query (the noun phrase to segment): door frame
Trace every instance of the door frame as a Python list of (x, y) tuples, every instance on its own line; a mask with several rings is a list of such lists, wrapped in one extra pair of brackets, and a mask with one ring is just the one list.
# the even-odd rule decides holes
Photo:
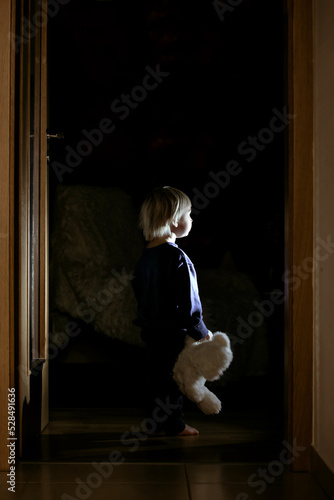
[[(2, 361), (0, 368), (0, 471), (8, 470), (7, 448), (4, 444), (8, 436), (7, 423), (8, 388), (22, 383), (17, 375), (18, 354), (15, 350), (20, 342), (20, 329), (21, 313), (18, 303), (20, 277), (19, 273), (18, 248), (20, 241), (16, 210), (18, 205), (17, 174), (15, 167), (15, 111), (17, 84), (15, 87), (15, 50), (8, 33), (15, 33), (16, 0), (0, 3), (0, 66), (2, 70), (2, 80), (0, 88), (0, 108), (2, 119), (0, 123), (0, 239), (0, 343), (2, 351)], [(288, 134), (288, 163), (286, 209), (286, 271), (292, 273), (301, 265), (313, 257), (313, 195), (314, 191), (313, 164), (313, 0), (284, 0), (287, 20), (288, 64), (286, 77), (289, 112), (296, 116), (290, 122)], [(311, 271), (307, 279), (301, 279), (298, 287), (292, 287), (288, 279), (285, 283), (286, 300), (285, 351), (285, 437), (291, 446), (305, 446), (306, 450), (295, 459), (291, 466), (292, 470), (309, 470), (312, 438), (313, 306), (313, 280)], [(44, 232), (43, 271), (47, 288), (48, 264), (48, 234)], [(41, 328), (47, 328), (47, 304), (41, 323)], [(46, 289), (43, 293), (47, 301)], [(47, 204), (47, 198), (42, 203)]]
[[(287, 155), (288, 166), (286, 180), (286, 201), (285, 276), (285, 339), (285, 437), (294, 450), (294, 460), (290, 466), (292, 470), (298, 471), (309, 470), (312, 438), (313, 392), (313, 362), (314, 300), (313, 290), (314, 252), (314, 211), (313, 104), (313, 46), (314, 42), (313, 25), (314, 14), (313, 7), (313, 0), (285, 0), (287, 24), (287, 38), (288, 42), (286, 91), (287, 91), (289, 113), (295, 116), (289, 123)], [(304, 447), (304, 452), (297, 451)]]
[(15, 336), (14, 317), (14, 287), (15, 283), (14, 272), (14, 150), (14, 105), (13, 98), (15, 77), (13, 67), (13, 54), (11, 50), (8, 34), (13, 32), (13, 24), (15, 17), (15, 2), (2, 2), (0, 6), (0, 66), (2, 72), (0, 90), (0, 113), (2, 118), (0, 122), (0, 250), (0, 343), (2, 354), (2, 362), (0, 366), (0, 471), (8, 470), (8, 454), (6, 445), (8, 436), (8, 388), (15, 388), (15, 371), (14, 340)]
[[(31, 8), (33, 0), (25, 0), (25, 10), (21, 1), (12, 0), (0, 3), (0, 60), (2, 72), (0, 91), (0, 107), (2, 119), (0, 123), (0, 255), (0, 343), (3, 355), (0, 367), (0, 470), (8, 470), (8, 427), (15, 415), (15, 458), (19, 459), (22, 453), (23, 438), (31, 438), (41, 431), (48, 419), (47, 386), (47, 364), (41, 365), (47, 357), (48, 327), (48, 193), (46, 101), (46, 62), (47, 15), (36, 14)], [(35, 290), (36, 320), (32, 326), (38, 347), (32, 351), (29, 309), (29, 249), (32, 244), (37, 252), (34, 268), (36, 277)], [(15, 410), (8, 406), (8, 389), (15, 391)], [(34, 0), (37, 9), (46, 11), (46, 0), (38, 3)], [(29, 175), (30, 155), (33, 151), (33, 176)], [(30, 226), (33, 219), (36, 237), (31, 241)], [(28, 29), (26, 24), (30, 16), (37, 23)], [(36, 187), (34, 194), (30, 196), (32, 178)], [(30, 212), (32, 205), (29, 196), (33, 199), (35, 214)], [(17, 33), (18, 23), (22, 30), (20, 38)], [(29, 110), (31, 106), (34, 110), (30, 120)], [(37, 49), (32, 56), (30, 50), (33, 46)], [(43, 389), (45, 397), (42, 402)], [(10, 402), (14, 404), (12, 396)]]

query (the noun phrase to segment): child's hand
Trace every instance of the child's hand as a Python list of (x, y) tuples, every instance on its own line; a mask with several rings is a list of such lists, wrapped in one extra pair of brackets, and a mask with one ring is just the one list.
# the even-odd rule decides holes
[(209, 332), (206, 337), (203, 338), (199, 341), (210, 340), (212, 338), (212, 334), (209, 330)]

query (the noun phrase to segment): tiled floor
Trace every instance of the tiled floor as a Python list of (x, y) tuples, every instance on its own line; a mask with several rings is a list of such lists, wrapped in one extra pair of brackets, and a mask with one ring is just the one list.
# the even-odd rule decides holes
[[(31, 448), (17, 467), (15, 495), (8, 490), (6, 473), (0, 473), (0, 500), (39, 500), (269, 500), (328, 500), (328, 498), (310, 474), (287, 472), (278, 459), (283, 448), (281, 425), (263, 412), (225, 412), (217, 416), (205, 416), (198, 412), (188, 413), (188, 423), (200, 429), (200, 435), (191, 437), (169, 437), (163, 436), (135, 439), (133, 433), (140, 429), (142, 414), (137, 411), (101, 411), (67, 410), (52, 412), (50, 423), (35, 446)], [(128, 434), (122, 439), (124, 432)]]
[(284, 472), (274, 476), (267, 474), (268, 482), (258, 477), (259, 469), (267, 471), (268, 464), (218, 464), (162, 463), (154, 464), (142, 463), (138, 464), (124, 462), (113, 466), (110, 462), (90, 464), (78, 463), (21, 463), (17, 470), (15, 495), (7, 490), (6, 473), (0, 473), (0, 499), (4, 500), (16, 498), (20, 500), (72, 500), (76, 499), (109, 500), (223, 500), (329, 500), (309, 474)]

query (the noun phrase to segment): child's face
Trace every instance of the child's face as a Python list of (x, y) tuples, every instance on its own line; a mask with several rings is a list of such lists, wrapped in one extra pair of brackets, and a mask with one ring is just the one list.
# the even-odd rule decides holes
[(176, 238), (180, 238), (184, 237), (188, 235), (190, 231), (192, 226), (191, 211), (191, 206), (187, 206), (181, 213), (177, 225), (174, 225), (172, 229), (174, 234), (176, 235)]

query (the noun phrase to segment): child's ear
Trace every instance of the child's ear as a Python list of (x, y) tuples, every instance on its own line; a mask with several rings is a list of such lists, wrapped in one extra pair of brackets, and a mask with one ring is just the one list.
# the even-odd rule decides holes
[(177, 228), (178, 226), (178, 221), (174, 220), (171, 225), (171, 228)]

